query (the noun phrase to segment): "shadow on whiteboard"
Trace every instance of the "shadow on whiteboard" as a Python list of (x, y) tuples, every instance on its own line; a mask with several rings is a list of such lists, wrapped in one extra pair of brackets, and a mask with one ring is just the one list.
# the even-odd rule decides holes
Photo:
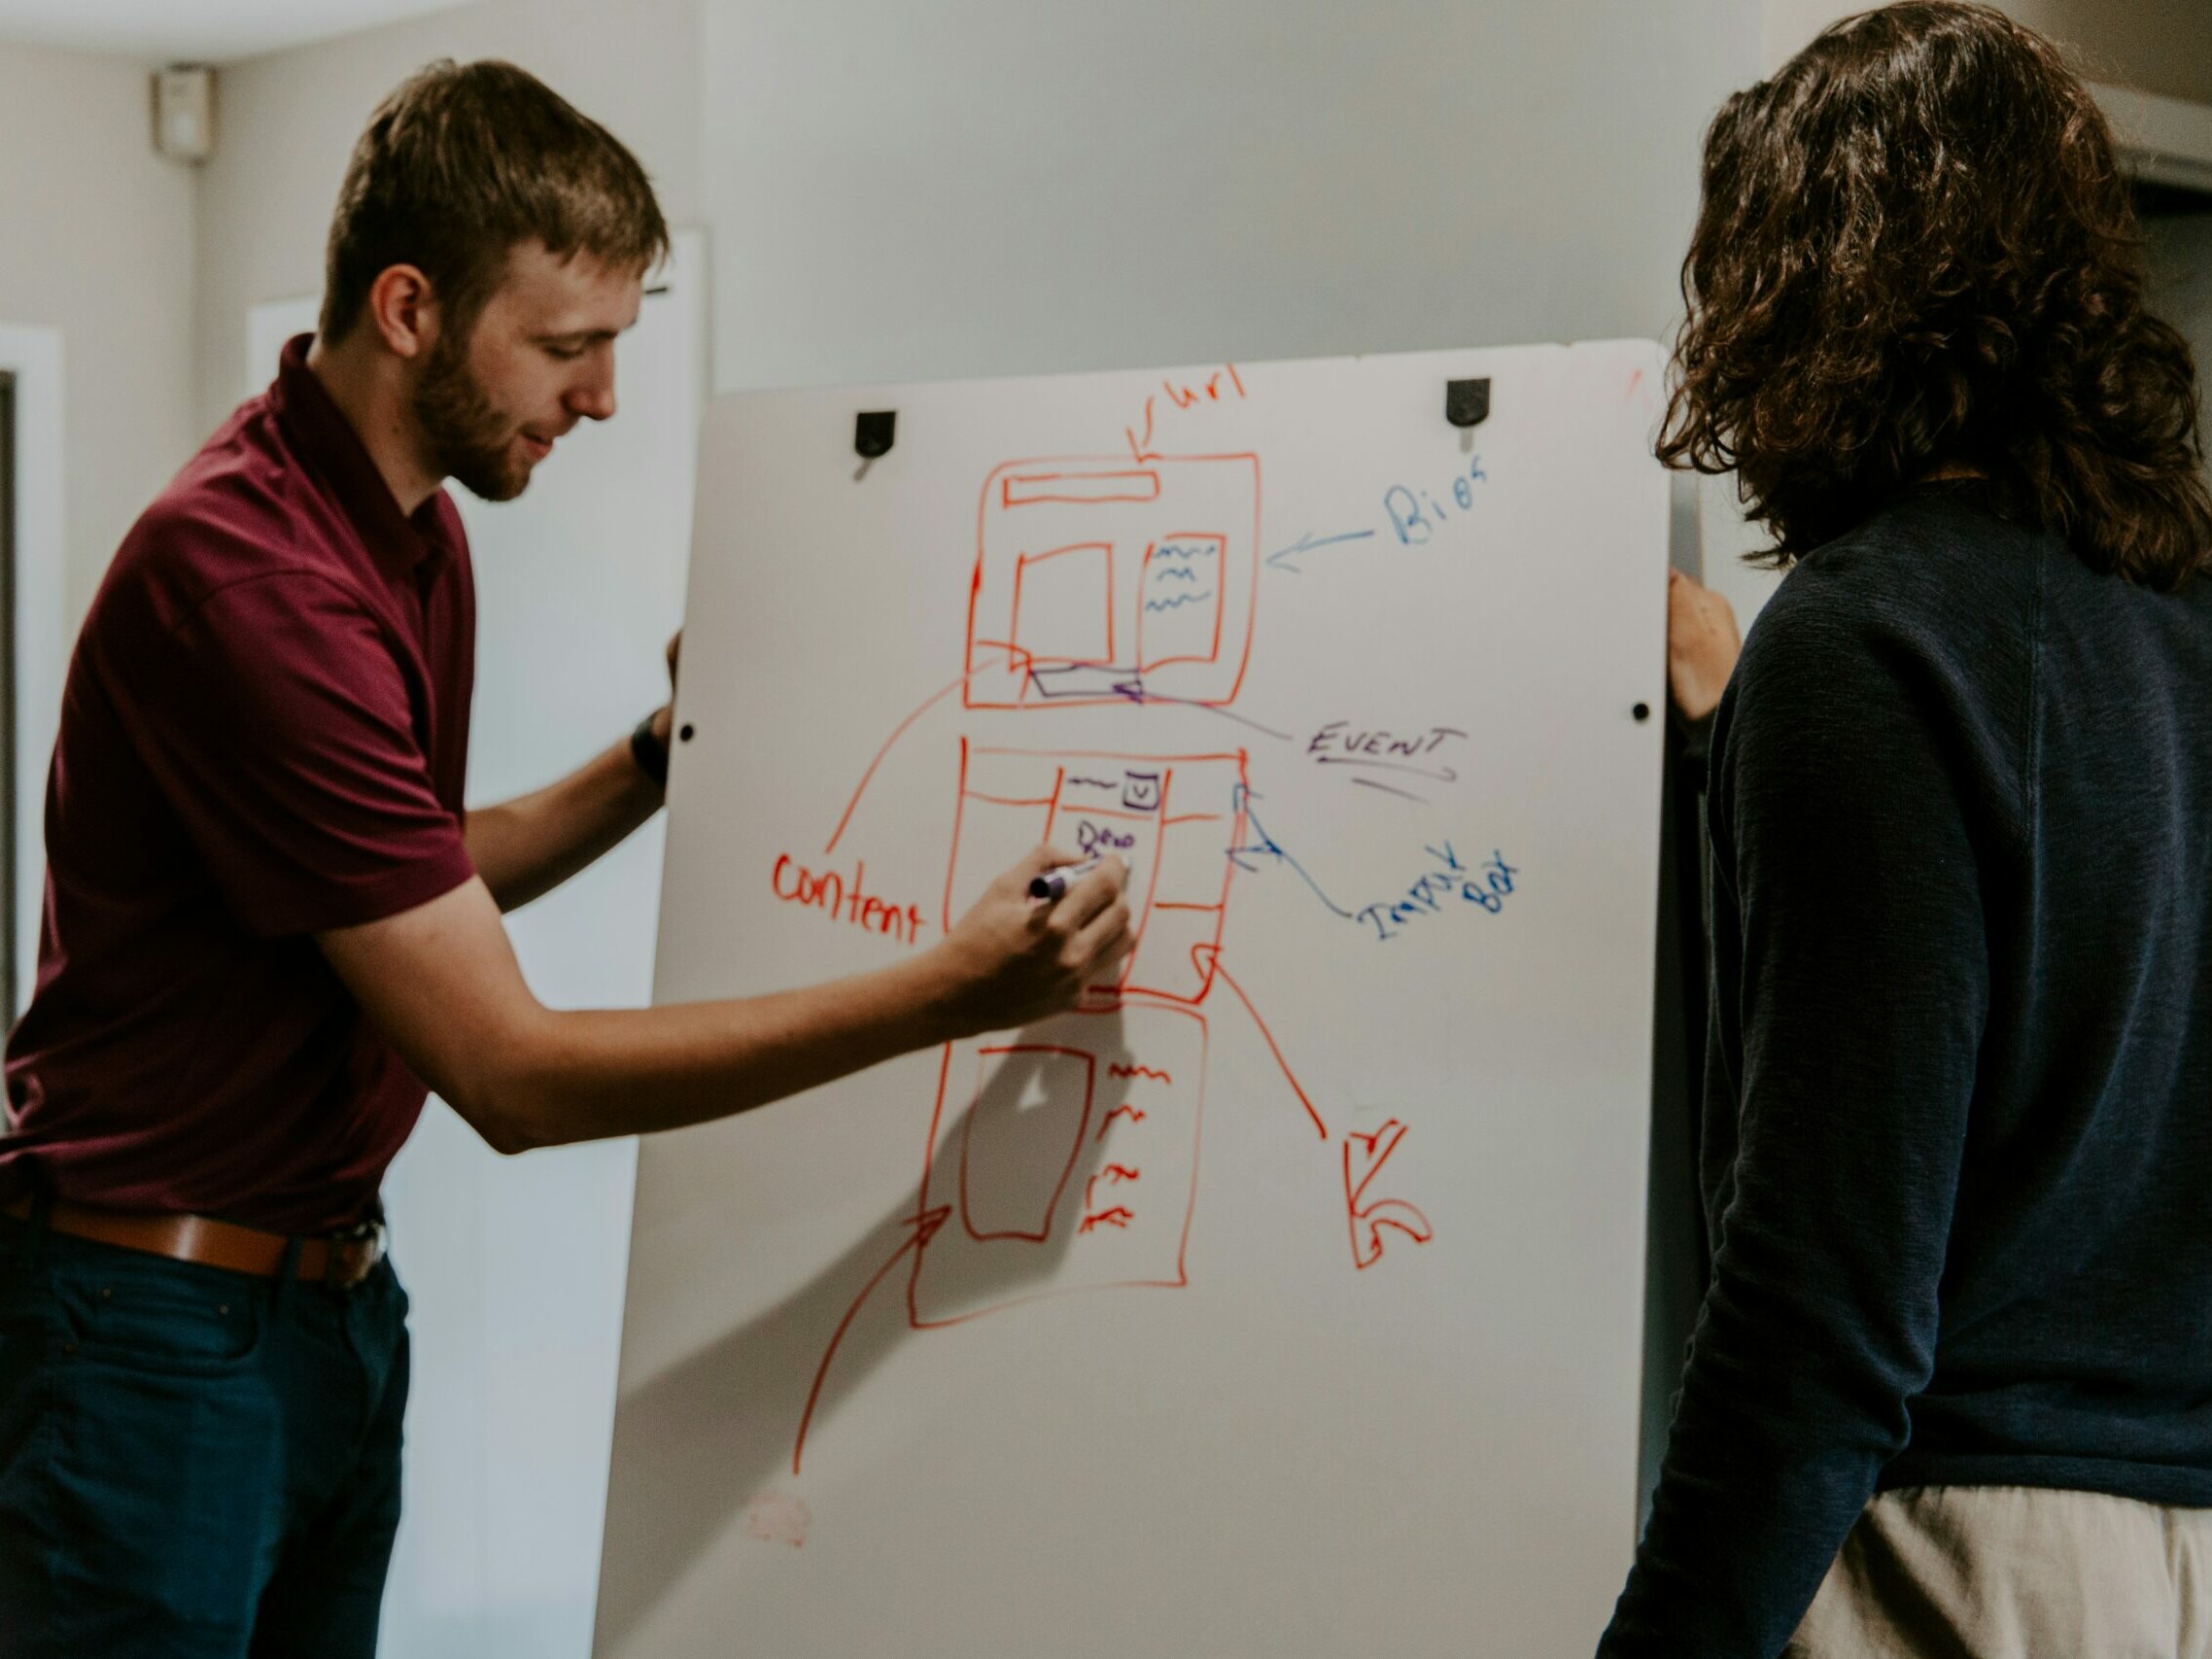
[[(952, 1148), (952, 1173), (925, 1183), (818, 1275), (778, 1304), (624, 1396), (617, 1433), (608, 1511), (634, 1517), (624, 1550), (608, 1552), (599, 1602), (597, 1653), (622, 1653), (669, 1590), (738, 1518), (765, 1502), (777, 1516), (782, 1542), (804, 1543), (804, 1504), (775, 1489), (820, 1458), (842, 1404), (910, 1334), (1063, 1292), (1109, 1287), (1089, 1276), (1063, 1283), (1062, 1268), (1078, 1240), (1090, 1240), (1095, 1214), (1087, 1198), (1106, 1170), (1112, 1120), (1099, 1083), (1134, 1069), (1120, 1009), (1055, 1017), (1004, 1041), (947, 1047), (946, 1065), (977, 1054), (989, 1061), (965, 1110), (933, 1129), (932, 1150)], [(957, 1316), (924, 1315), (917, 1302), (925, 1257), (930, 1306), (970, 1310)], [(812, 1376), (794, 1379), (789, 1357), (796, 1352), (823, 1356)]]

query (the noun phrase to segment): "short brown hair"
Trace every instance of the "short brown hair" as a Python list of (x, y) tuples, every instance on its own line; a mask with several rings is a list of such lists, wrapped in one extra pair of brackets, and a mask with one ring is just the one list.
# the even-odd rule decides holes
[(669, 233), (644, 170), (621, 143), (523, 69), (495, 59), (461, 65), (441, 59), (409, 78), (381, 103), (351, 154), (329, 233), (321, 331), (331, 343), (343, 339), (358, 322), (377, 275), (394, 264), (413, 264), (426, 274), (446, 317), (465, 329), (491, 296), (512, 248), (536, 239), (557, 258), (585, 252), (613, 267), (648, 268), (668, 251)]
[(2160, 589), (2176, 588), (2212, 556), (2212, 502), (2202, 474), (2195, 367), (2183, 337), (2145, 310), (2142, 240), (2104, 118), (2050, 42), (1983, 5), (1912, 0), (1839, 21), (1769, 80), (1729, 98), (1706, 138), (1702, 210), (1681, 276), (1688, 315), (1676, 346), (1675, 387), (1658, 452), (1671, 465), (1737, 473), (1747, 508), (1775, 536), (1764, 562), (1782, 566), (1842, 533), (1932, 467), (1957, 463), (1986, 474), (2000, 512), (2059, 534), (2091, 566)]

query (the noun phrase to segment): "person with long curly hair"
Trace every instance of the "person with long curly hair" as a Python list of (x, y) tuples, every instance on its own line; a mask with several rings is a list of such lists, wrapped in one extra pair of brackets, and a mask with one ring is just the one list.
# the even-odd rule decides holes
[(1786, 577), (1753, 628), (1715, 718), (1709, 801), (1714, 965), (1702, 1176), (1713, 1259), (1648, 1524), (1602, 1654), (2144, 1657), (2212, 1652), (2212, 527), (2190, 351), (2145, 305), (2141, 241), (2105, 121), (2049, 42), (1984, 6), (1917, 0), (1848, 18), (1722, 109), (1709, 133), (1663, 459), (1736, 477)]

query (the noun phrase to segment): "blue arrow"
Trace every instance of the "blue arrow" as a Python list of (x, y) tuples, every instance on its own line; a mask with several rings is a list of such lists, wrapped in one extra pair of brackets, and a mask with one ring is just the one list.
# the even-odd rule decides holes
[(1302, 567), (1285, 562), (1296, 556), (1338, 543), (1373, 537), (1375, 531), (1365, 530), (1324, 537), (1316, 538), (1309, 533), (1302, 535), (1296, 543), (1268, 556), (1266, 562), (1270, 567), (1283, 569), (1293, 573), (1302, 573)]
[(1225, 849), (1227, 857), (1236, 867), (1249, 873), (1257, 873), (1259, 866), (1245, 862), (1247, 858), (1269, 857), (1296, 872), (1325, 907), (1338, 916), (1350, 920), (1359, 919), (1354, 914), (1345, 910), (1330, 897), (1296, 858), (1286, 850), (1267, 834), (1250, 804), (1256, 797), (1246, 784), (1239, 783), (1232, 786), (1232, 810), (1243, 812), (1251, 839), (1246, 844)]

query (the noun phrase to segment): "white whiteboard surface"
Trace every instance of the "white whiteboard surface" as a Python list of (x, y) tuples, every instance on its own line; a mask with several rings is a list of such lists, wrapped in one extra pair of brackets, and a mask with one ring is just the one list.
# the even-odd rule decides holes
[[(385, 1181), (396, 1265), (410, 1293), (414, 1374), (406, 1431), (403, 1511), (380, 1631), (380, 1651), (397, 1659), (582, 1659), (589, 1649), (613, 1399), (635, 1144), (627, 1139), (500, 1158), (435, 1097)], [(616, 741), (669, 694), (662, 648), (682, 615), (697, 426), (705, 396), (705, 237), (684, 231), (616, 351), (618, 412), (610, 422), (579, 424), (512, 503), (488, 504), (453, 486), (471, 541), (479, 617), (468, 782), (470, 803), (483, 806), (544, 785)], [(650, 996), (663, 832), (657, 819), (569, 884), (508, 916), (508, 929), (533, 990), (553, 1007), (642, 1006)], [(248, 314), (249, 379), (257, 391), (273, 377), (283, 343), (315, 324), (320, 301), (308, 296), (259, 304)]]
[[(703, 434), (682, 692), (655, 991), (660, 1002), (742, 994), (881, 965), (934, 942), (985, 878), (1042, 836), (1131, 853), (1141, 940), (1120, 989), (1044, 1025), (912, 1055), (789, 1103), (641, 1145), (596, 1649), (599, 1656), (828, 1655), (1583, 1654), (1595, 1643), (1634, 1546), (1669, 486), (1648, 448), (1663, 388), (1656, 346), (1610, 343), (721, 398)], [(855, 412), (896, 409), (896, 446), (856, 480)], [(1444, 421), (1446, 381), (1487, 376), (1492, 410), (1469, 434)]]

